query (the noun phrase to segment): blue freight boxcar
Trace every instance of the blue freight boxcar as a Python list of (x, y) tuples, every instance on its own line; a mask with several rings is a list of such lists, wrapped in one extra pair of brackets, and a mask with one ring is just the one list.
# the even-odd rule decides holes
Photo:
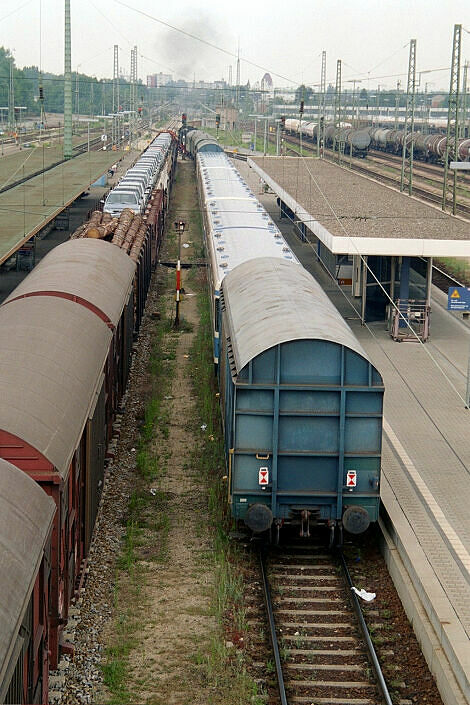
[(218, 143), (216, 139), (206, 133), (199, 130), (189, 130), (186, 135), (186, 149), (194, 159), (198, 153), (206, 153), (223, 152), (223, 148)]
[(286, 523), (299, 523), (303, 535), (309, 534), (309, 523), (323, 523), (330, 527), (333, 539), (335, 527), (359, 534), (378, 518), (382, 428), (383, 381), (351, 330), (318, 284), (306, 270), (293, 263), (273, 258), (257, 258), (236, 266), (222, 281), (220, 385), (228, 469), (229, 495), (233, 516), (258, 533)]

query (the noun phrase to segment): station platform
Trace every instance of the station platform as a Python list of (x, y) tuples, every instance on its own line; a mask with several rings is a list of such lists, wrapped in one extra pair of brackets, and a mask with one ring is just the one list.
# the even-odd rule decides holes
[[(61, 135), (51, 137), (51, 139), (40, 143), (32, 141), (30, 147), (16, 147), (15, 151), (3, 154), (0, 159), (0, 191), (22, 179), (52, 166), (63, 160), (63, 139)], [(87, 133), (73, 136), (73, 146), (76, 147), (87, 143)], [(90, 140), (96, 139), (98, 132), (90, 132)]]
[[(236, 165), (283, 233), (292, 249), (302, 263), (322, 284), (326, 292), (345, 318), (385, 380), (382, 488), (384, 552), (390, 571), (446, 705), (462, 705), (470, 703), (470, 410), (465, 407), (467, 377), (470, 349), (470, 329), (467, 322), (447, 311), (447, 295), (431, 287), (432, 333), (427, 342), (394, 342), (384, 321), (362, 325), (358, 301), (351, 296), (351, 286), (340, 286), (318, 261), (315, 245), (298, 238), (298, 230), (287, 218), (280, 219), (276, 195), (260, 193), (259, 174), (246, 163), (237, 161)], [(380, 592), (380, 585), (366, 585), (366, 589)], [(463, 227), (459, 219), (457, 229)]]
[(30, 264), (36, 265), (55, 247), (63, 242), (67, 241), (74, 230), (87, 220), (89, 212), (96, 208), (100, 199), (102, 199), (109, 189), (114, 187), (134, 162), (139, 153), (135, 150), (129, 150), (118, 164), (117, 170), (113, 176), (109, 176), (105, 185), (95, 185), (87, 190), (86, 195), (75, 200), (68, 208), (68, 227), (65, 227), (52, 218), (49, 226), (41, 231), (34, 239), (34, 256), (32, 264), (28, 259), (25, 263), (25, 268), (20, 264), (12, 262), (11, 266), (3, 265), (0, 269), (0, 305), (23, 280), (29, 274)]
[[(0, 193), (0, 211), (1, 217), (0, 240), (0, 264), (3, 263), (60, 213), (71, 204), (113, 164), (121, 159), (125, 153), (118, 151), (90, 151), (72, 159), (3, 193)], [(27, 154), (22, 151), (23, 160), (27, 158)]]

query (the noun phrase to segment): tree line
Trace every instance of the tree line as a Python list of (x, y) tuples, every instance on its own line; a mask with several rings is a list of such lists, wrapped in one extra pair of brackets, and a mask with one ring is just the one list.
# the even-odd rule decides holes
[[(64, 113), (64, 74), (57, 74), (46, 72), (40, 73), (39, 68), (34, 66), (18, 68), (10, 51), (4, 47), (0, 47), (0, 105), (4, 108), (8, 107), (11, 64), (13, 63), (14, 104), (18, 107), (25, 107), (28, 115), (41, 115), (40, 88), (42, 84), (43, 103), (45, 112), (58, 113)], [(113, 79), (98, 79), (93, 76), (72, 71), (72, 89), (73, 111), (82, 114), (94, 115), (111, 113), (113, 109)], [(122, 77), (119, 80), (119, 101), (121, 110), (128, 110), (130, 106), (130, 82)], [(149, 92), (146, 86), (139, 82), (137, 89), (137, 107), (148, 104)]]

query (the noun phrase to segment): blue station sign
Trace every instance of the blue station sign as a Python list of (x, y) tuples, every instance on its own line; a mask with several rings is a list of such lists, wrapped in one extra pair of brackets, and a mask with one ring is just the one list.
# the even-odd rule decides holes
[(470, 288), (462, 287), (450, 287), (448, 290), (448, 310), (455, 311), (470, 311)]

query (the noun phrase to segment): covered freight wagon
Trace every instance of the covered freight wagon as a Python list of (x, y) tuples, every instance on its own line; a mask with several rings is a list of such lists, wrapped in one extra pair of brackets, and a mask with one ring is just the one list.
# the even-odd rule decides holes
[(39, 486), (20, 469), (0, 458), (0, 703), (48, 703), (49, 637), (50, 539), (55, 509), (54, 503)]
[(378, 518), (381, 457), (383, 381), (349, 327), (310, 274), (295, 264), (271, 258), (258, 258), (239, 265), (226, 276), (222, 284), (222, 322), (220, 368), (220, 383), (228, 469), (229, 495), (233, 516), (245, 522), (252, 531), (261, 532), (288, 522), (301, 524), (303, 534), (308, 534), (310, 522), (327, 524), (333, 533), (336, 526), (359, 534)]

